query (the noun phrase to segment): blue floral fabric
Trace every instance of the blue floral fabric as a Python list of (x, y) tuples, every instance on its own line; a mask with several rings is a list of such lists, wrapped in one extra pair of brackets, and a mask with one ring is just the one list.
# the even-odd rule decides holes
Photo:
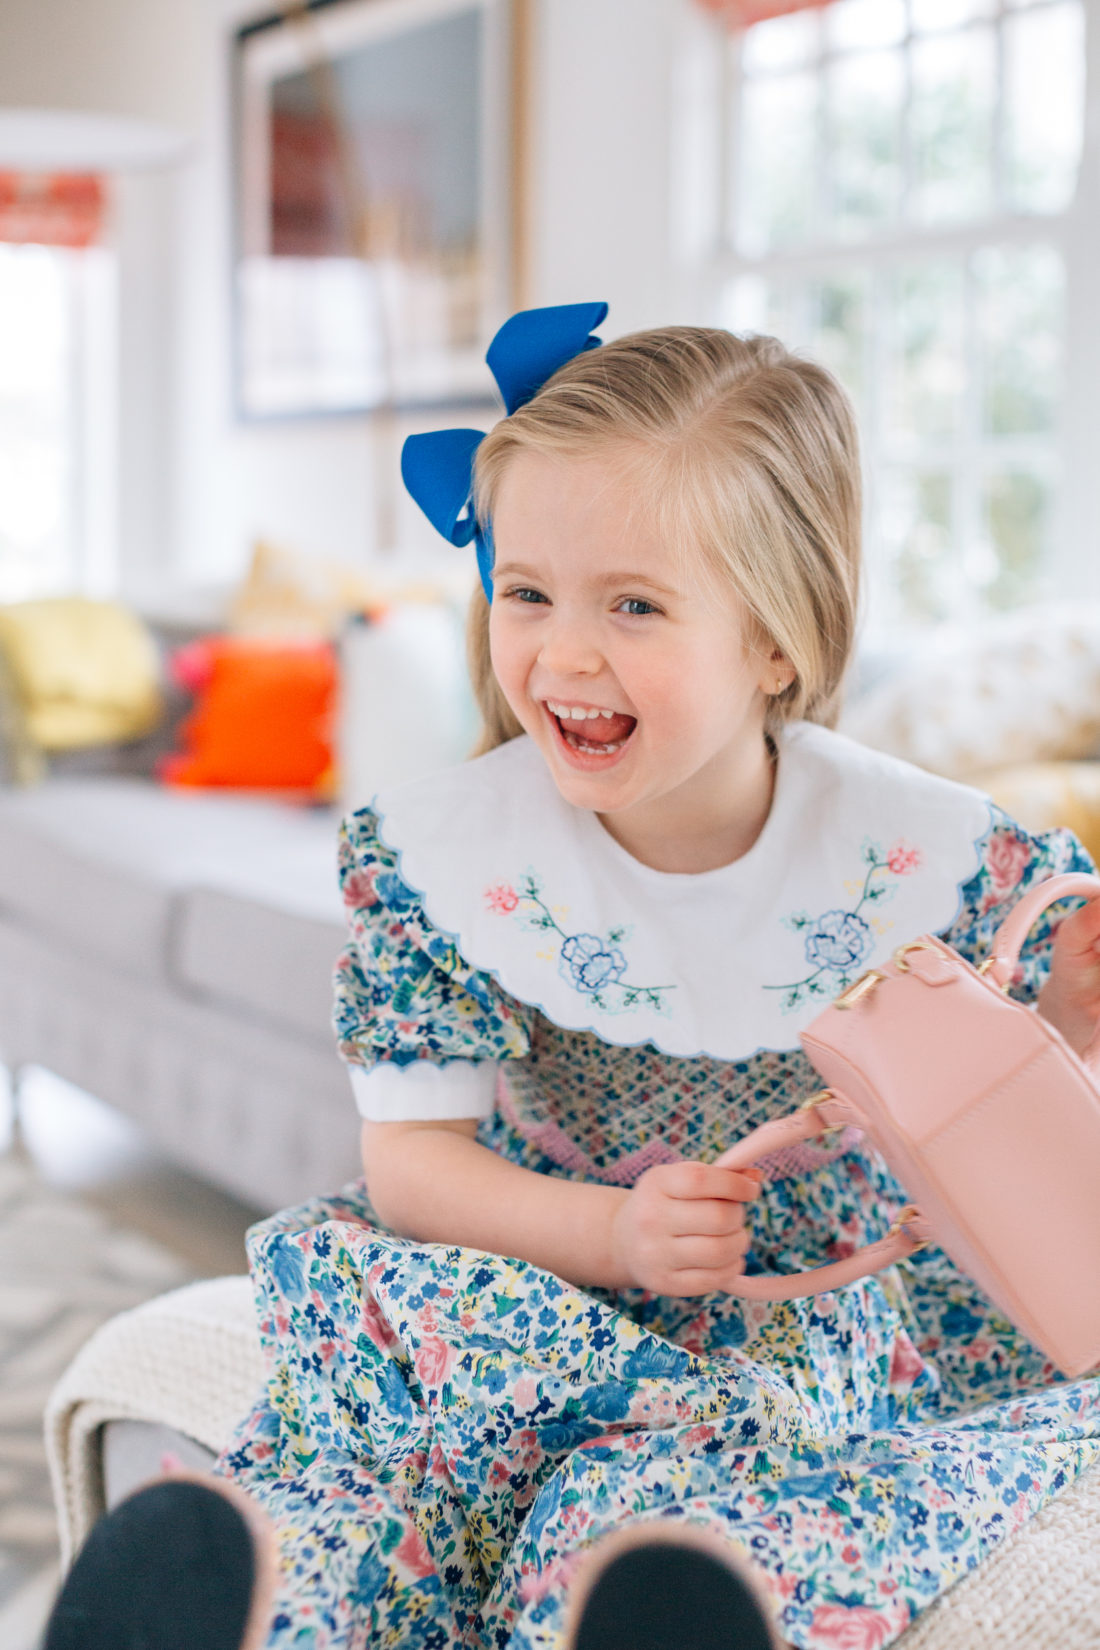
[[(283, 1568), (267, 1644), (274, 1650), (376, 1645), (381, 1650), (548, 1650), (561, 1644), (567, 1581), (593, 1540), (629, 1521), (681, 1518), (721, 1533), (755, 1564), (789, 1643), (803, 1649), (882, 1650), (938, 1596), (1084, 1469), (1100, 1460), (1100, 1377), (1068, 1383), (936, 1247), (845, 1288), (805, 1300), (754, 1303), (723, 1296), (671, 1300), (636, 1290), (583, 1290), (519, 1260), (401, 1238), (383, 1228), (359, 1184), (254, 1227), (249, 1244), (267, 1372), (266, 1389), (219, 1465), (259, 1499), (277, 1528)], [(544, 1174), (630, 1183), (652, 1160), (713, 1155), (766, 1117), (788, 1110), (817, 1080), (799, 1052), (735, 1062), (679, 1060), (556, 1028), (473, 969), (431, 927), (364, 813), (346, 825), (341, 856), (352, 938), (338, 968), (337, 1025), (344, 1056), (358, 1062), (492, 1058), (502, 1063), (501, 1099), (478, 1138), (513, 1161)], [(883, 1236), (905, 1194), (877, 1152), (859, 1138), (770, 1178), (751, 1211), (750, 1272), (812, 1267)], [(1068, 832), (1033, 838), (999, 814), (947, 939), (977, 961), (1012, 904), (1034, 880), (1091, 864)], [(1031, 1001), (1048, 969), (1057, 909), (1033, 929), (1014, 991)]]

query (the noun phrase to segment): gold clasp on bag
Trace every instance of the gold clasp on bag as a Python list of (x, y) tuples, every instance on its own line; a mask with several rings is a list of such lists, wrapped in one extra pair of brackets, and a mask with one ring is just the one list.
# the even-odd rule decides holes
[(893, 954), (894, 963), (901, 972), (907, 972), (911, 969), (906, 957), (909, 952), (915, 950), (926, 950), (939, 953), (942, 948), (927, 940), (919, 939), (905, 944), (896, 949)]
[[(904, 1207), (896, 1217), (887, 1234), (887, 1239), (902, 1233), (905, 1223), (921, 1214), (919, 1210), (915, 1205), (909, 1204)], [(915, 1253), (930, 1246), (930, 1240), (926, 1239), (913, 1240), (914, 1246), (911, 1253)]]
[(871, 992), (886, 977), (879, 971), (873, 969), (862, 975), (849, 987), (835, 999), (833, 1006), (843, 1011), (852, 1007)]
[[(832, 1091), (827, 1088), (815, 1092), (799, 1105), (798, 1111), (816, 1110), (825, 1101), (834, 1097)], [(826, 1125), (822, 1133), (822, 1140), (827, 1149), (832, 1143), (832, 1139), (843, 1134), (844, 1130), (844, 1125)]]
[[(984, 977), (994, 966), (999, 960), (993, 952), (982, 963), (977, 966), (977, 973)], [(999, 988), (1002, 992), (1007, 994), (1010, 990), (1012, 981), (1010, 977), (1009, 981), (1000, 984)]]

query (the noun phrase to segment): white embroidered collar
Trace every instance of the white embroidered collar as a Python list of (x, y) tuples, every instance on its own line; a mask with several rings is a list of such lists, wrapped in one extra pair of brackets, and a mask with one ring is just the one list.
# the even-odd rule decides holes
[(653, 1044), (670, 1055), (742, 1059), (760, 1050), (797, 1048), (798, 1034), (848, 982), (921, 932), (943, 932), (959, 913), (961, 887), (979, 869), (979, 845), (991, 825), (988, 798), (812, 724), (799, 722), (780, 735), (773, 808), (750, 852), (728, 866), (698, 874), (662, 873), (634, 860), (590, 813), (563, 801), (535, 744), (523, 736), (478, 759), (382, 794), (375, 803), (382, 842), (398, 852), (402, 879), (421, 896), (427, 918), (452, 937), (469, 965), (493, 974), (508, 993), (566, 1028), (592, 1031), (611, 1045)]

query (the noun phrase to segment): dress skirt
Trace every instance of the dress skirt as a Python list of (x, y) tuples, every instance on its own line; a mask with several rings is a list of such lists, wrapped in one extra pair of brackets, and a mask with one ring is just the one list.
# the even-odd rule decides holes
[[(267, 1643), (271, 1650), (530, 1650), (560, 1646), (569, 1578), (590, 1545), (608, 1531), (645, 1520), (679, 1520), (718, 1532), (757, 1567), (787, 1641), (801, 1650), (883, 1650), (939, 1596), (1100, 1456), (1100, 1376), (1067, 1382), (938, 1248), (928, 1248), (866, 1280), (808, 1299), (764, 1304), (722, 1295), (681, 1299), (579, 1288), (521, 1260), (403, 1239), (384, 1230), (359, 1185), (278, 1215), (250, 1232), (250, 1259), (266, 1363), (266, 1390), (220, 1460), (218, 1469), (253, 1494), (276, 1526), (282, 1569)], [(904, 1194), (875, 1150), (864, 1141), (815, 1173), (766, 1183), (751, 1210), (750, 1272), (801, 1269), (883, 1236)]]

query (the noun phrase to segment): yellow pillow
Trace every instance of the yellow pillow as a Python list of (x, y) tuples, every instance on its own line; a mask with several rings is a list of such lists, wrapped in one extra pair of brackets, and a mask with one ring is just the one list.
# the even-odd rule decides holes
[(162, 708), (155, 647), (145, 627), (131, 612), (118, 604), (75, 597), (23, 602), (0, 608), (0, 653), (27, 739), (39, 749), (50, 752), (136, 739), (151, 731), (160, 718)]
[(1060, 826), (1072, 829), (1095, 860), (1100, 864), (1100, 761), (1050, 762), (1015, 765), (988, 771), (972, 781), (988, 792), (1000, 806), (1028, 830), (1041, 831)]

